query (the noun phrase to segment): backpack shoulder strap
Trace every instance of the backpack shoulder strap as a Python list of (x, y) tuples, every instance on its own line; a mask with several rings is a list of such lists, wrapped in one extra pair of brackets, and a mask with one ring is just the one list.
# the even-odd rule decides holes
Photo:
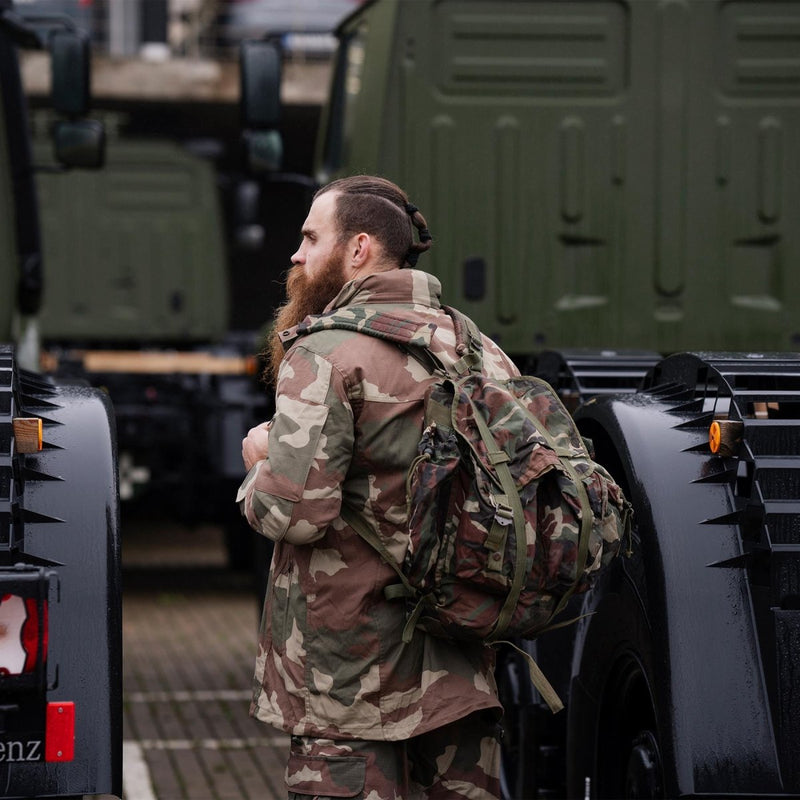
[(339, 515), (358, 535), (361, 539), (371, 546), (380, 556), (383, 561), (394, 570), (400, 580), (400, 584), (392, 584), (384, 588), (384, 594), (387, 600), (403, 598), (415, 601), (415, 608), (408, 618), (402, 634), (402, 641), (406, 643), (410, 642), (418, 620), (425, 606), (426, 598), (420, 597), (419, 593), (411, 584), (400, 566), (395, 560), (379, 536), (355, 510), (355, 509), (343, 503)]
[(450, 306), (443, 306), (443, 310), (450, 316), (453, 322), (456, 341), (456, 351), (460, 358), (454, 363), (454, 369), (460, 377), (471, 372), (481, 372), (483, 364), (483, 342), (481, 333), (474, 321), (462, 312)]
[(447, 377), (458, 379), (465, 377), (471, 373), (481, 373), (483, 365), (483, 345), (482, 336), (476, 324), (467, 316), (453, 307), (447, 306), (441, 306), (453, 322), (455, 338), (455, 348), (458, 358), (450, 365), (446, 365), (430, 348), (413, 345), (403, 346), (404, 350), (413, 357), (432, 373), (439, 373)]

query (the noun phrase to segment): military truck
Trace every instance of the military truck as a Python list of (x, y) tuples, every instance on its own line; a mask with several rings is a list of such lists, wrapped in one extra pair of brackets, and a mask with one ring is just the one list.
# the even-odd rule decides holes
[(101, 166), (103, 155), (103, 128), (85, 116), (88, 107), (89, 65), (87, 41), (62, 18), (52, 16), (32, 23), (16, 12), (10, 0), (0, 0), (0, 257), (0, 274), (4, 300), (0, 309), (0, 441), (0, 787), (0, 797), (80, 797), (97, 794), (121, 796), (121, 608), (116, 451), (112, 412), (106, 395), (78, 382), (59, 383), (28, 369), (36, 364), (37, 320), (43, 288), (39, 217), (26, 107), (20, 79), (18, 52), (21, 48), (48, 49), (52, 54), (52, 102), (60, 117), (53, 127), (51, 139), (59, 169)]
[(336, 68), (318, 139), (317, 181), (359, 172), (383, 174), (401, 184), (427, 216), (436, 245), (420, 264), (441, 278), (447, 300), (469, 314), (527, 370), (544, 375), (559, 389), (603, 462), (623, 485), (636, 510), (631, 556), (621, 557), (591, 592), (567, 610), (581, 621), (525, 644), (567, 704), (559, 715), (549, 713), (514, 654), (501, 654), (497, 677), (506, 712), (502, 779), (505, 797), (755, 797), (800, 795), (800, 582), (800, 328), (800, 136), (800, 3), (688, 0), (374, 0), (341, 23)]
[[(302, 208), (305, 202), (266, 186), (261, 192), (239, 165), (236, 104), (145, 99), (119, 100), (104, 98), (97, 111), (109, 123), (106, 162), (102, 171), (61, 174), (43, 171), (35, 176), (41, 204), (47, 290), (41, 309), (42, 369), (53, 375), (85, 379), (110, 395), (116, 418), (123, 517), (166, 515), (188, 525), (220, 523), (226, 528), (231, 563), (236, 567), (252, 566), (252, 544), (241, 533), (248, 530), (232, 500), (241, 478), (241, 441), (248, 429), (269, 415), (269, 398), (259, 380), (257, 354), (263, 329), (281, 295), (276, 274), (265, 268), (269, 258), (279, 261), (295, 241), (290, 228), (277, 222), (287, 205)], [(34, 153), (41, 164), (52, 159), (47, 139), (50, 111), (34, 96)]]
[[(42, 207), (48, 290), (41, 313), (42, 368), (50, 374), (82, 378), (108, 392), (114, 407), (120, 456), (120, 490), (124, 509), (164, 510), (189, 525), (209, 521), (240, 523), (231, 500), (241, 473), (241, 438), (262, 414), (266, 396), (255, 375), (259, 327), (267, 315), (248, 328), (244, 313), (233, 317), (223, 210), (214, 160), (165, 137), (131, 138), (112, 136), (109, 141), (106, 166), (101, 172), (73, 173), (66, 177), (45, 172), (36, 176)], [(43, 161), (47, 158), (46, 145), (39, 134), (35, 152)], [(75, 269), (67, 269), (68, 253), (78, 256)], [(245, 547), (233, 559), (249, 559)]]

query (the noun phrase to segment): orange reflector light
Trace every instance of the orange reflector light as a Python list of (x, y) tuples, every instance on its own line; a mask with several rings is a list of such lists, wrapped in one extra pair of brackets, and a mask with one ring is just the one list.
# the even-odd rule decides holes
[(73, 702), (51, 702), (47, 704), (46, 715), (45, 750), (45, 761), (50, 762), (70, 761), (74, 759), (75, 739), (75, 707)]
[(42, 419), (37, 417), (30, 418), (14, 418), (12, 424), (16, 445), (16, 451), (19, 453), (33, 453), (41, 451), (43, 447)]
[(719, 452), (722, 437), (720, 425), (718, 421), (713, 421), (709, 428), (709, 445), (711, 452), (715, 454)]

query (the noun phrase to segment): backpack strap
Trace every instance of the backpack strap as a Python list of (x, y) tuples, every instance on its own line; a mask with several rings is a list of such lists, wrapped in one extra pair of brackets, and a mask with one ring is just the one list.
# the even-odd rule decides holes
[(455, 348), (458, 358), (451, 364), (446, 364), (427, 346), (422, 346), (418, 344), (398, 344), (403, 350), (423, 365), (428, 371), (452, 378), (461, 378), (472, 372), (481, 372), (483, 364), (483, 346), (481, 334), (476, 324), (467, 316), (453, 307), (442, 306), (443, 311), (452, 319), (456, 343)]
[(384, 591), (384, 596), (389, 600), (404, 598), (417, 600), (414, 610), (408, 618), (402, 634), (402, 642), (407, 643), (411, 641), (414, 629), (427, 601), (411, 584), (401, 568), (378, 535), (352, 507), (342, 504), (340, 511), (340, 516), (359, 536), (363, 540), (375, 549), (383, 561), (395, 571), (401, 583), (387, 586)]
[[(553, 714), (563, 710), (564, 706), (560, 698), (532, 656), (522, 649), (516, 644), (507, 640), (499, 640), (492, 644), (498, 645), (502, 644), (510, 647), (518, 653), (524, 660), (528, 668), (529, 676), (532, 683), (548, 706)], [(575, 620), (570, 620), (571, 624)]]
[(483, 340), (479, 329), (472, 319), (455, 308), (448, 306), (442, 306), (443, 310), (452, 318), (456, 340), (456, 353), (461, 357), (454, 363), (453, 368), (458, 376), (463, 376), (471, 372), (481, 372), (483, 365)]

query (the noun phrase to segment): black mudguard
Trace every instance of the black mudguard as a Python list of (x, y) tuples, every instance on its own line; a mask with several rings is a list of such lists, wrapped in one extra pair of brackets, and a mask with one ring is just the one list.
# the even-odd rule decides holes
[[(744, 548), (736, 525), (723, 523), (735, 509), (727, 472), (709, 451), (707, 413), (702, 409), (649, 392), (587, 403), (575, 414), (583, 433), (594, 439), (598, 457), (624, 486), (635, 508), (634, 556), (620, 559), (586, 599), (584, 610), (597, 612), (580, 622), (576, 634), (568, 708), (567, 769), (569, 797), (584, 797), (589, 777), (593, 797), (613, 796), (623, 785), (638, 734), (650, 730), (661, 765), (654, 792), (659, 796), (761, 796), (789, 791), (782, 774), (747, 572), (720, 565), (740, 559)], [(652, 756), (652, 742), (644, 751)]]
[(13, 375), (14, 390), (0, 426), (9, 426), (11, 416), (43, 418), (43, 448), (39, 453), (17, 454), (13, 442), (9, 460), (14, 474), (10, 495), (1, 501), (11, 516), (10, 545), (3, 549), (1, 577), (16, 562), (42, 569), (49, 577), (48, 649), (44, 682), (27, 691), (15, 692), (13, 678), (0, 678), (3, 704), (19, 707), (8, 716), (5, 729), (31, 727), (25, 716), (36, 716), (38, 704), (74, 704), (74, 755), (71, 760), (0, 763), (0, 797), (69, 796), (122, 793), (122, 709), (121, 698), (122, 652), (120, 545), (115, 436), (110, 404), (103, 393), (78, 385), (58, 385), (35, 375)]

